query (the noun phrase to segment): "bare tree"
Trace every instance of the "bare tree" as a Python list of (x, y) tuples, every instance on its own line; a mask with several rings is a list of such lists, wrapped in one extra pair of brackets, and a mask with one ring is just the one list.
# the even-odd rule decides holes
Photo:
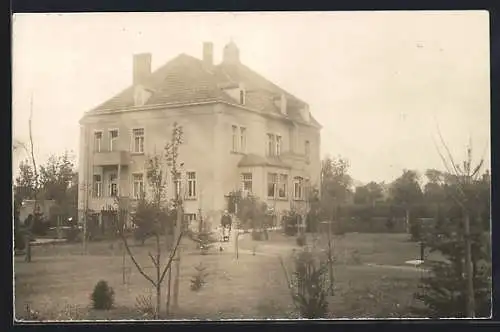
[[(141, 211), (136, 211), (135, 217), (137, 221), (148, 224), (150, 234), (154, 235), (156, 246), (155, 245), (156, 253), (147, 252), (152, 262), (155, 269), (155, 275), (151, 276), (146, 273), (131, 250), (124, 232), (124, 224), (119, 217), (118, 232), (123, 242), (126, 251), (139, 272), (156, 290), (156, 301), (155, 318), (158, 319), (161, 309), (161, 286), (168, 272), (170, 276), (170, 269), (178, 251), (183, 232), (181, 231), (176, 234), (176, 240), (170, 252), (166, 265), (162, 268), (161, 259), (161, 255), (162, 249), (160, 245), (160, 235), (162, 230), (168, 232), (167, 225), (170, 220), (168, 210), (166, 206), (166, 184), (164, 167), (163, 163), (164, 159), (162, 155), (156, 155), (148, 159), (147, 172), (147, 179), (151, 193), (149, 200), (144, 193), (139, 203)], [(182, 131), (179, 131), (175, 123), (172, 142), (168, 143), (165, 149), (167, 153), (166, 159), (171, 167), (177, 169), (177, 147), (182, 141)], [(176, 147), (173, 154), (170, 147), (173, 143)], [(169, 300), (167, 300), (167, 313), (168, 311)], [(117, 200), (119, 204), (119, 198)]]
[(466, 160), (461, 163), (455, 162), (450, 150), (441, 133), (439, 127), (437, 127), (438, 136), (444, 152), (440, 149), (434, 140), (434, 144), (439, 155), (447, 172), (453, 176), (456, 183), (457, 191), (452, 193), (452, 197), (461, 208), (463, 212), (464, 240), (465, 248), (465, 260), (466, 294), (466, 316), (472, 318), (475, 316), (475, 300), (473, 268), (471, 253), (471, 238), (470, 226), (471, 206), (471, 198), (469, 194), (469, 189), (479, 178), (484, 162), (484, 152), (476, 166), (472, 166), (472, 145), (470, 141), (466, 151)]
[[(39, 207), (39, 203), (38, 198), (39, 198), (40, 182), (34, 150), (34, 143), (32, 131), (33, 111), (33, 95), (31, 95), (30, 104), (30, 114), (28, 123), (29, 129), (29, 134), (30, 150), (29, 152), (25, 145), (21, 143), (21, 146), (25, 149), (28, 154), (33, 166), (34, 184), (34, 199), (35, 203), (33, 206), (33, 212), (32, 214), (34, 218), (37, 213), (37, 207)], [(31, 245), (29, 231), (26, 237), (26, 255), (25, 262), (31, 262)]]
[[(183, 206), (182, 208), (182, 175), (180, 171), (180, 166), (184, 163), (178, 164), (179, 150), (180, 145), (183, 143), (183, 128), (174, 122), (173, 126), (172, 137), (171, 141), (165, 146), (165, 150), (167, 158), (167, 165), (170, 169), (171, 175), (175, 182), (175, 206), (177, 213), (177, 219), (175, 224), (174, 237), (179, 237), (182, 232)], [(180, 262), (181, 258), (180, 254), (180, 250), (177, 250), (177, 255), (175, 258), (175, 274), (173, 294), (173, 304), (176, 309), (178, 306), (179, 289), (180, 269)], [(170, 305), (170, 295), (171, 291), (169, 286), (168, 293), (168, 305)], [(167, 284), (171, 285), (171, 279)], [(171, 277), (171, 271), (168, 276)], [(167, 310), (169, 310), (168, 306)]]

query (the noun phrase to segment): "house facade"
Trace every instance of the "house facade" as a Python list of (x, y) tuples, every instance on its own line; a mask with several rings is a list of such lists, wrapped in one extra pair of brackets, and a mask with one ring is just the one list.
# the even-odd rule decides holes
[(307, 104), (264, 78), (241, 63), (237, 46), (232, 42), (224, 47), (222, 62), (216, 66), (213, 62), (213, 44), (204, 42), (201, 60), (183, 53), (151, 73), (151, 54), (139, 54), (133, 56), (133, 77), (131, 86), (96, 108), (85, 113), (80, 122), (79, 207), (80, 221), (88, 210), (98, 212), (108, 206), (114, 206), (117, 197), (124, 197), (130, 208), (144, 190), (147, 195), (146, 162), (148, 158), (164, 151), (165, 144), (170, 141), (174, 122), (183, 127), (183, 142), (179, 150), (179, 178), (167, 178), (167, 196), (172, 198), (180, 187), (183, 195), (185, 215), (188, 220), (197, 219), (201, 210), (205, 220), (217, 222), (227, 205), (227, 196), (231, 191), (243, 190), (260, 198), (279, 216), (286, 210), (306, 208), (306, 193), (309, 188), (320, 188), (320, 125), (311, 114)]

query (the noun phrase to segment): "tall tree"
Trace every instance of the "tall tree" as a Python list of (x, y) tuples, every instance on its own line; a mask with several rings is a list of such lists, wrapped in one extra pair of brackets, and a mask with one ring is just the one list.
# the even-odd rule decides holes
[(28, 199), (34, 199), (36, 187), (36, 181), (34, 172), (32, 166), (28, 160), (21, 162), (19, 166), (19, 173), (15, 180), (15, 184), (14, 186), (16, 196), (21, 200)]
[(375, 202), (383, 198), (383, 187), (377, 183), (373, 181), (363, 186), (356, 187), (354, 195), (354, 204), (368, 204), (374, 206)]
[(412, 170), (403, 170), (403, 174), (392, 183), (390, 187), (390, 194), (392, 202), (397, 205), (403, 206), (406, 212), (406, 218), (407, 232), (411, 231), (410, 230), (410, 210), (412, 205), (421, 202), (423, 195), (419, 182), (419, 177), (417, 172)]
[(351, 193), (352, 178), (347, 173), (350, 166), (348, 160), (339, 156), (338, 158), (333, 158), (327, 157), (322, 161), (321, 174), (321, 206), (322, 214), (330, 218), (328, 233), (328, 260), (330, 287), (331, 296), (334, 290), (333, 285), (333, 256), (332, 233), (331, 225), (337, 214), (338, 204), (345, 202)]

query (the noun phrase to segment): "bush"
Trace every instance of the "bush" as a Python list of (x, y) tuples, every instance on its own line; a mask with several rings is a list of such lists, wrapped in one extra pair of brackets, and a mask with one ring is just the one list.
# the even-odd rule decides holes
[(114, 292), (113, 288), (109, 286), (107, 282), (101, 279), (95, 286), (91, 296), (92, 304), (92, 308), (99, 310), (109, 310), (113, 306), (114, 300)]
[(301, 234), (303, 235), (299, 235), (296, 239), (296, 241), (297, 245), (302, 247), (303, 246), (306, 244), (306, 240), (305, 235)]
[(140, 295), (136, 297), (136, 302), (135, 306), (137, 311), (143, 315), (143, 317), (149, 318), (153, 318), (155, 314), (155, 307), (153, 304), (152, 297), (151, 293), (147, 295)]
[(190, 287), (192, 291), (197, 291), (201, 289), (206, 283), (206, 278), (209, 274), (204, 270), (206, 270), (206, 266), (205, 266), (201, 263), (197, 266), (195, 266), (196, 273), (191, 280), (191, 285)]
[(24, 250), (26, 246), (24, 232), (20, 231), (21, 230), (16, 230), (15, 232), (14, 245), (16, 250)]

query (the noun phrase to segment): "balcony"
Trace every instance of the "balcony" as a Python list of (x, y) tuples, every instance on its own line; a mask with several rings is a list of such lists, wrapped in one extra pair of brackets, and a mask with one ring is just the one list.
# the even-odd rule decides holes
[(127, 166), (130, 161), (130, 152), (126, 151), (104, 151), (100, 152), (94, 152), (93, 159), (93, 166), (109, 166), (118, 165)]

